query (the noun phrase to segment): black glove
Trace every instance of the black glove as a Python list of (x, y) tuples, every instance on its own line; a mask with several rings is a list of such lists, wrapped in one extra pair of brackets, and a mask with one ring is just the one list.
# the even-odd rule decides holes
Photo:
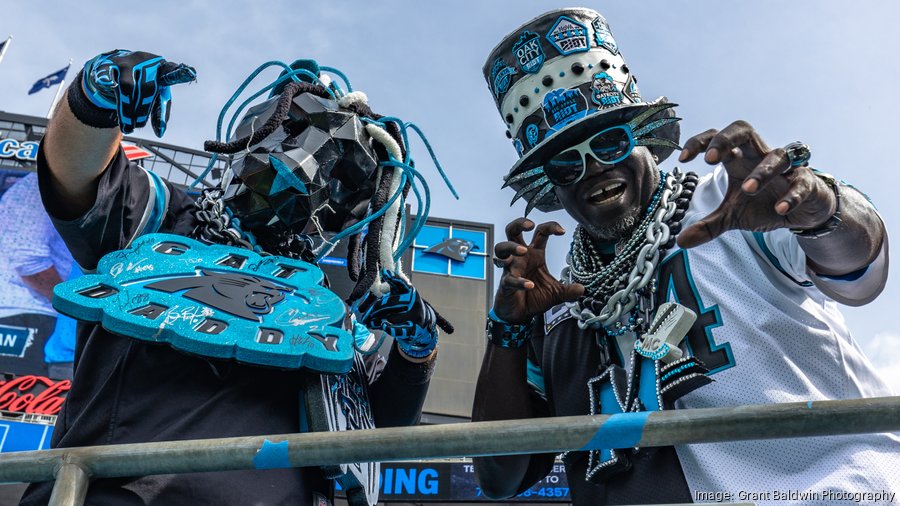
[(150, 53), (115, 50), (100, 55), (86, 62), (81, 77), (82, 91), (89, 102), (98, 108), (115, 112), (121, 131), (126, 134), (144, 126), (149, 119), (157, 137), (163, 137), (171, 106), (171, 93), (169, 87), (176, 84), (191, 82), (197, 78), (193, 67), (169, 62), (159, 56)]
[(390, 285), (390, 292), (379, 298), (369, 292), (356, 309), (359, 321), (370, 328), (383, 330), (394, 338), (402, 352), (413, 358), (424, 358), (431, 354), (437, 345), (438, 335), (436, 328), (436, 316), (432, 307), (423, 299), (415, 288), (399, 278), (385, 271), (382, 278)]

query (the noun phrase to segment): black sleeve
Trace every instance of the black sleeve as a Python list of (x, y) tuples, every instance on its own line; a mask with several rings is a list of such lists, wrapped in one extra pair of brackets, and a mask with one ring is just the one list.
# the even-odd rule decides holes
[(378, 377), (369, 387), (369, 397), (372, 404), (376, 427), (412, 426), (418, 423), (424, 403), (435, 362), (435, 358), (423, 363), (412, 363), (401, 355), (396, 344), (393, 344), (386, 364)]
[[(520, 494), (545, 477), (551, 472), (556, 458), (556, 454), (532, 454), (528, 468), (516, 494)], [(535, 319), (532, 328), (532, 336), (528, 344), (528, 360), (540, 370), (545, 335), (543, 321), (543, 315), (538, 315)], [(541, 381), (539, 387), (530, 377), (528, 382), (532, 385), (531, 403), (535, 411), (535, 418), (554, 416), (547, 398), (545, 386), (541, 372)]]
[(147, 233), (160, 232), (169, 232), (187, 235), (193, 227), (192, 201), (187, 195), (156, 175), (127, 160), (121, 147), (99, 179), (96, 199), (91, 209), (81, 216), (72, 220), (59, 218), (66, 215), (67, 202), (56, 195), (49, 181), (49, 166), (45, 156), (42, 142), (38, 154), (38, 177), (42, 200), (47, 212), (75, 259), (84, 270), (91, 271), (95, 269), (100, 258), (107, 253), (127, 247), (134, 238)]

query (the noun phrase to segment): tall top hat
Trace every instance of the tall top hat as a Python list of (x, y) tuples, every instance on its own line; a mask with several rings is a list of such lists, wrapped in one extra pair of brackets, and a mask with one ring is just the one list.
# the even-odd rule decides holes
[(526, 214), (536, 207), (544, 212), (561, 209), (550, 182), (543, 173), (542, 165), (552, 156), (608, 126), (626, 124), (632, 127), (636, 145), (647, 146), (660, 162), (677, 149), (680, 131), (672, 106), (662, 97), (652, 102), (644, 102), (637, 86), (637, 80), (626, 64), (604, 17), (588, 8), (564, 8), (544, 13), (509, 33), (491, 52), (482, 70), (500, 113), (507, 125), (507, 135), (511, 138), (520, 158), (505, 177), (506, 185), (518, 190), (515, 197), (528, 200)]

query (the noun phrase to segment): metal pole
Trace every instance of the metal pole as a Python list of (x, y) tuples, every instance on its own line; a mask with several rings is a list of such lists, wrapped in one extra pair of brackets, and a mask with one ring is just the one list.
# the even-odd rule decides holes
[(88, 488), (89, 477), (83, 468), (74, 463), (69, 462), (62, 465), (57, 472), (56, 479), (48, 505), (49, 506), (83, 506)]
[(5, 43), (0, 51), (0, 61), (1, 63), (8, 49), (11, 44), (11, 41), (13, 37), (12, 35), (9, 35), (7, 39), (4, 41)]
[[(57, 91), (51, 104), (47, 114), (47, 118), (49, 119), (52, 117), (53, 111), (60, 98), (60, 94), (62, 93), (65, 88), (65, 78), (59, 82)], [(71, 58), (67, 67), (68, 70), (70, 68), (73, 60)]]
[(900, 397), (762, 405), (639, 413), (516, 420), (365, 430), (336, 433), (310, 433), (86, 447), (0, 454), (0, 482), (19, 481), (29, 482), (53, 480), (53, 468), (61, 462), (78, 462), (93, 478), (282, 467), (299, 467), (359, 462), (534, 453), (557, 453), (568, 450), (663, 446), (679, 444), (887, 432), (900, 431)]

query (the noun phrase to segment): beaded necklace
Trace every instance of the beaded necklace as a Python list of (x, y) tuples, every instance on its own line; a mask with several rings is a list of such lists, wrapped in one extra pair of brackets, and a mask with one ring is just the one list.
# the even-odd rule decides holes
[[(577, 230), (571, 246), (563, 276), (569, 281), (584, 284), (587, 295), (579, 301), (570, 305), (570, 310), (581, 328), (603, 328), (609, 336), (618, 336), (629, 330), (649, 324), (655, 282), (651, 283), (661, 256), (666, 250), (672, 247), (699, 177), (694, 173), (682, 173), (676, 167), (671, 174), (660, 173), (660, 183), (644, 213), (644, 218), (627, 240), (617, 245), (615, 258), (608, 264), (604, 264), (602, 257), (590, 236), (580, 225)], [(624, 314), (630, 314), (627, 324), (623, 325), (620, 320)], [(636, 309), (645, 314), (639, 316)]]

